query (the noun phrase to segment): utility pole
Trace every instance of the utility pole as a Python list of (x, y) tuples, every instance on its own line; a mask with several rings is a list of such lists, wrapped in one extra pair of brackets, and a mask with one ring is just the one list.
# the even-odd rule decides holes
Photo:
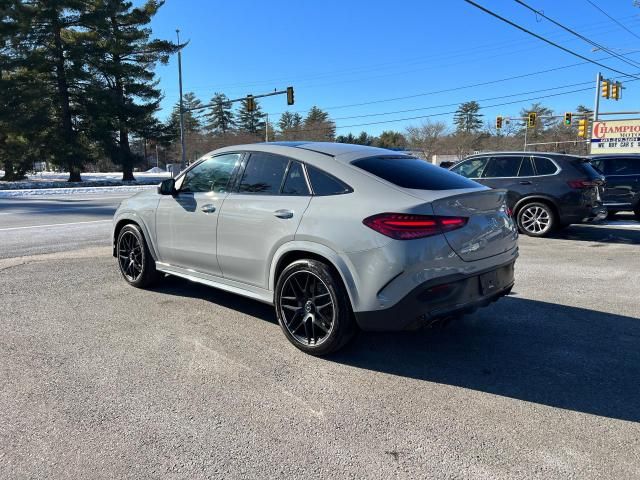
[(158, 149), (158, 145), (157, 142), (155, 146), (156, 154), (156, 168), (160, 167), (159, 166), (159, 156)]
[(593, 116), (593, 122), (596, 122), (598, 119), (599, 109), (600, 87), (602, 77), (600, 72), (598, 72), (596, 78), (595, 96)]
[(265, 142), (268, 143), (269, 141), (269, 116), (267, 112), (266, 114), (265, 133)]
[[(181, 53), (181, 48), (178, 52), (178, 59), (179, 81), (179, 97), (180, 95), (179, 104), (180, 129), (181, 151), (181, 166), (180, 170), (183, 170), (186, 166), (186, 151), (185, 146), (184, 123), (183, 93), (182, 80)], [(180, 46), (180, 38), (179, 34), (180, 30), (176, 29), (178, 44)]]

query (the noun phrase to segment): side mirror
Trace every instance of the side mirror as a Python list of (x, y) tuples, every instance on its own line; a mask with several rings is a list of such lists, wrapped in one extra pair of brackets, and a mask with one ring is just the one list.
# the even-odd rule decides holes
[(175, 186), (175, 180), (174, 178), (170, 178), (162, 181), (158, 187), (158, 193), (162, 195), (173, 195), (176, 193)]

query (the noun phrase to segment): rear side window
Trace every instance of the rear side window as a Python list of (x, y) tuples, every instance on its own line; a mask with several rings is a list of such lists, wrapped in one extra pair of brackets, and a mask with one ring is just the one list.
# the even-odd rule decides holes
[(604, 163), (605, 173), (609, 175), (636, 175), (640, 174), (640, 159), (619, 157), (621, 158), (610, 158), (605, 160)]
[(296, 195), (301, 196), (310, 195), (302, 167), (302, 166), (299, 162), (291, 161), (282, 190), (282, 195)]
[(336, 195), (348, 193), (353, 191), (349, 186), (331, 175), (323, 171), (309, 165), (307, 165), (307, 170), (314, 194), (319, 196)]
[(404, 188), (426, 190), (440, 190), (474, 188), (481, 186), (473, 181), (420, 159), (408, 157), (373, 157), (353, 161), (353, 165), (389, 182)]
[(483, 174), (483, 178), (517, 177), (522, 160), (522, 156), (498, 156), (496, 157), (491, 157)]
[(278, 194), (280, 190), (289, 159), (276, 155), (258, 152), (259, 153), (252, 153), (248, 161), (241, 181), (239, 187), (239, 191), (245, 193)]
[(547, 158), (539, 157), (534, 157), (535, 170), (537, 175), (550, 175), (556, 173), (558, 169), (552, 161)]
[(518, 174), (519, 177), (527, 177), (534, 176), (534, 172), (531, 159), (530, 157), (525, 157), (522, 162), (520, 166), (520, 168)]

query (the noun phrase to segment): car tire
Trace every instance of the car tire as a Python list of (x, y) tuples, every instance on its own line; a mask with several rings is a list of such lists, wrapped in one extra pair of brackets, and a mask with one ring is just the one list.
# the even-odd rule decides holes
[(537, 202), (530, 202), (520, 207), (517, 213), (517, 223), (520, 233), (533, 237), (543, 237), (552, 233), (556, 228), (559, 223), (552, 207), (545, 203)]
[(116, 251), (119, 269), (124, 279), (131, 285), (138, 288), (144, 288), (150, 285), (159, 278), (159, 274), (156, 269), (155, 262), (151, 255), (145, 239), (140, 227), (134, 224), (127, 224), (120, 231), (117, 238)]
[(278, 278), (275, 290), (275, 307), (278, 321), (287, 339), (296, 347), (306, 353), (317, 356), (329, 354), (341, 348), (351, 340), (357, 330), (348, 295), (341, 279), (337, 273), (326, 264), (314, 259), (303, 259), (292, 262), (284, 269)]

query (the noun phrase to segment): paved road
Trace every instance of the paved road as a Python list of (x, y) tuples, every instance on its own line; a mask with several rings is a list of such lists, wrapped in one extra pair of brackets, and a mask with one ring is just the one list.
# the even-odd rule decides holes
[(0, 198), (0, 259), (20, 256), (71, 250), (89, 246), (107, 245), (109, 241), (112, 217), (120, 201), (134, 194), (104, 194), (95, 195), (57, 195), (37, 197)]
[(318, 359), (302, 354), (286, 342), (268, 306), (170, 277), (148, 291), (128, 287), (120, 278), (107, 245), (91, 246), (91, 234), (80, 248), (0, 260), (0, 478), (487, 478), (640, 478), (640, 309), (637, 292), (640, 281), (640, 233), (623, 218), (618, 226), (572, 227), (555, 239), (522, 239), (515, 294), (442, 330), (402, 334), (361, 334), (351, 346), (330, 358)]

